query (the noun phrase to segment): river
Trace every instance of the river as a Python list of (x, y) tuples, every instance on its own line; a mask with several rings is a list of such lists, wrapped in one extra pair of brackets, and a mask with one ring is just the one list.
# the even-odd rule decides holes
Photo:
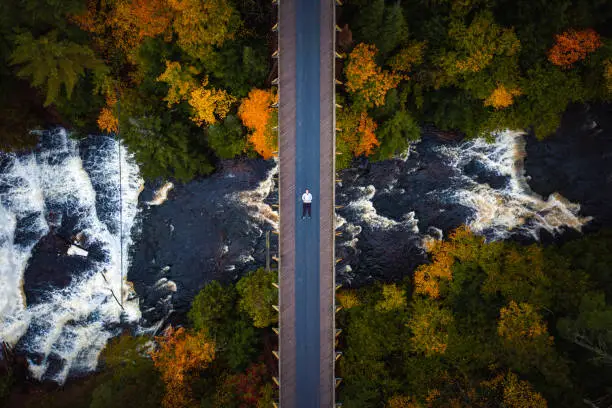
[[(78, 142), (71, 140), (62, 128), (42, 133), (40, 147), (26, 154), (0, 154), (0, 337), (28, 355), (32, 374), (37, 378), (58, 381), (96, 369), (98, 354), (108, 339), (127, 327), (140, 334), (154, 334), (165, 321), (181, 321), (194, 295), (208, 280), (235, 281), (245, 272), (266, 264), (265, 235), (277, 228), (277, 164), (272, 160), (227, 160), (214, 175), (185, 184), (143, 183), (133, 158), (113, 139), (95, 135)], [(612, 118), (609, 105), (588, 109), (578, 106), (567, 114), (558, 136), (542, 143), (516, 132), (506, 131), (494, 136), (494, 141), (446, 141), (427, 133), (400, 158), (341, 171), (337, 188), (337, 228), (342, 234), (337, 240), (337, 279), (346, 285), (358, 285), (374, 280), (400, 279), (425, 260), (424, 241), (442, 238), (453, 228), (465, 223), (489, 240), (509, 239), (549, 241), (612, 225), (612, 214), (608, 205), (612, 196)], [(272, 256), (277, 246), (277, 236), (271, 233)]]

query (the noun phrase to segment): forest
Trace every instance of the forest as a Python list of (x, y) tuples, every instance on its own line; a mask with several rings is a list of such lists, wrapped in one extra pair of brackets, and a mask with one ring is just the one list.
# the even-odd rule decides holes
[[(135, 155), (145, 178), (172, 178), (183, 181), (212, 173), (220, 160), (241, 156), (271, 158), (276, 150), (276, 89), (272, 85), (278, 61), (272, 58), (276, 33), (272, 32), (276, 7), (263, 0), (211, 0), (204, 3), (196, 0), (30, 0), (0, 4), (2, 47), (0, 148), (16, 150), (34, 147), (37, 138), (27, 130), (59, 124), (70, 128), (75, 136), (104, 132), (118, 135)], [(409, 141), (419, 139), (421, 126), (428, 125), (466, 137), (486, 137), (498, 129), (524, 129), (543, 139), (555, 133), (564, 110), (572, 103), (609, 101), (612, 94), (612, 5), (606, 0), (556, 0), (547, 2), (487, 0), (419, 0), (413, 1), (351, 0), (338, 10), (338, 49), (342, 59), (337, 70), (339, 110), (337, 116), (338, 169), (347, 168), (356, 156), (380, 161), (406, 150)]]
[[(276, 7), (268, 0), (27, 0), (0, 2), (0, 150), (20, 151), (36, 147), (37, 136), (29, 131), (63, 125), (77, 138), (92, 134), (114, 134), (136, 157), (144, 178), (184, 182), (213, 173), (222, 160), (243, 157), (273, 159), (276, 149), (276, 61), (272, 56), (276, 46)], [(407, 279), (344, 289), (338, 293), (341, 360), (337, 372), (343, 379), (337, 398), (347, 407), (606, 407), (612, 405), (612, 273), (612, 233), (604, 231), (562, 244), (550, 245), (486, 242), (463, 227), (428, 245), (430, 262), (406, 273)], [(571, 104), (611, 102), (612, 94), (612, 2), (605, 0), (397, 0), (346, 0), (338, 12), (338, 61), (337, 170), (350, 167), (354, 159), (385, 160), (405, 151), (427, 125), (465, 138), (488, 137), (499, 129), (524, 129), (544, 142), (556, 132), (562, 115)], [(64, 387), (32, 384), (6, 364), (0, 366), (0, 402), (36, 407), (110, 407), (129, 401), (140, 407), (268, 407), (277, 392), (272, 381), (276, 364), (271, 351), (276, 349), (273, 273), (259, 269), (232, 283), (208, 282), (194, 300), (184, 323), (154, 337), (123, 335), (111, 341), (102, 354), (99, 373), (71, 381)]]

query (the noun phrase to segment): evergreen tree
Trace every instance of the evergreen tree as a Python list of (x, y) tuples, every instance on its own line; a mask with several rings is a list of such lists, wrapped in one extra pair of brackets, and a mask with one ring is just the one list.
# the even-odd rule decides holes
[(45, 107), (53, 103), (59, 98), (60, 89), (63, 85), (67, 96), (69, 99), (79, 78), (83, 76), (86, 69), (101, 71), (105, 69), (104, 64), (96, 58), (92, 50), (86, 46), (81, 45), (65, 40), (58, 40), (58, 31), (54, 31), (35, 39), (29, 31), (17, 36), (15, 40), (15, 49), (11, 56), (11, 65), (21, 65), (17, 72), (18, 76), (28, 78), (33, 86), (43, 88), (46, 92)]

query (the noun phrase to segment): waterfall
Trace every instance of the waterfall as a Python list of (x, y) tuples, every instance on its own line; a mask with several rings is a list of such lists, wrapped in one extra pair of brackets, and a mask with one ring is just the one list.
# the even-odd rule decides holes
[[(96, 368), (98, 356), (108, 339), (119, 332), (119, 323), (137, 322), (141, 316), (137, 301), (129, 300), (132, 290), (126, 279), (129, 264), (127, 256), (131, 241), (131, 230), (137, 211), (137, 203), (142, 183), (138, 168), (133, 159), (117, 141), (108, 137), (90, 137), (80, 142), (70, 139), (64, 128), (41, 133), (41, 140), (36, 150), (28, 154), (0, 154), (0, 339), (28, 352), (31, 372), (38, 379), (50, 379), (62, 383), (69, 374), (90, 371)], [(68, 271), (69, 282), (61, 287), (50, 286), (31, 303), (24, 293), (26, 268), (36, 246), (49, 232), (69, 238), (87, 251), (87, 256), (81, 263), (84, 267)], [(118, 147), (122, 153), (121, 190), (119, 186)], [(124, 311), (113, 298), (113, 292), (118, 299), (123, 299)], [(124, 260), (121, 270), (121, 252)]]
[[(531, 190), (528, 184), (528, 177), (524, 172), (525, 144), (522, 132), (505, 131), (493, 136), (495, 140), (491, 143), (479, 138), (456, 146), (443, 146), (438, 148), (448, 160), (450, 165), (456, 169), (456, 184), (463, 186), (451, 193), (457, 202), (473, 210), (473, 214), (466, 222), (474, 232), (483, 234), (491, 239), (504, 239), (515, 233), (528, 235), (537, 240), (542, 229), (554, 234), (561, 232), (563, 228), (571, 228), (580, 231), (583, 225), (593, 218), (579, 215), (581, 205), (569, 201), (556, 192), (545, 199)], [(487, 183), (483, 183), (465, 174), (464, 170), (469, 164), (476, 162), (488, 172), (506, 178), (506, 183), (500, 188), (495, 188)]]

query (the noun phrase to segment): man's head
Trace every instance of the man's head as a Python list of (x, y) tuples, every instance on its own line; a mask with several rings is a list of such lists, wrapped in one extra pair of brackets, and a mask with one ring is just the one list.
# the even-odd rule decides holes
[(307, 189), (309, 188), (305, 189), (305, 193), (308, 194), (309, 193), (309, 189)]

